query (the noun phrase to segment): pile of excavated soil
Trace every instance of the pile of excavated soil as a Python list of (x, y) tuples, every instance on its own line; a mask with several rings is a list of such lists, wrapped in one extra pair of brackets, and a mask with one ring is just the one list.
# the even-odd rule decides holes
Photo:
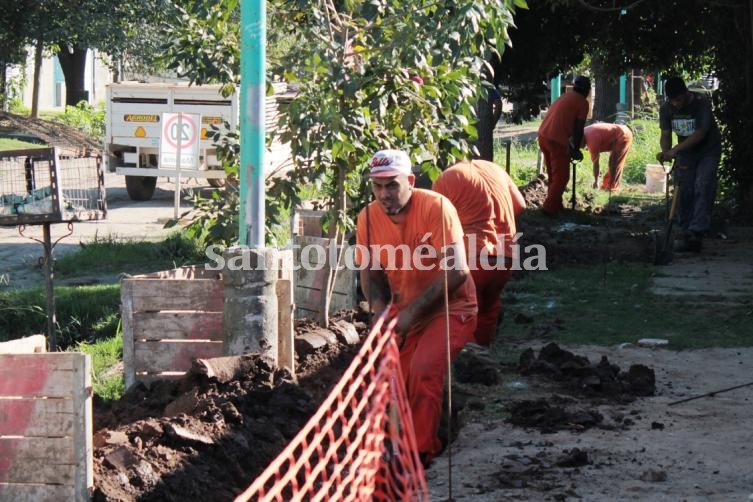
[[(297, 383), (286, 370), (275, 370), (262, 357), (250, 356), (217, 361), (225, 371), (216, 372), (224, 376), (209, 378), (198, 364), (186, 377), (176, 381), (160, 381), (149, 386), (134, 385), (120, 401), (111, 403), (95, 402), (94, 465), (95, 501), (143, 501), (232, 500), (249, 485), (285, 447), (312, 416), (350, 363), (359, 347), (338, 341), (297, 358)], [(355, 312), (343, 311), (336, 319), (362, 328), (366, 325)], [(296, 330), (297, 336), (312, 328), (311, 323), (299, 323)], [(361, 340), (366, 333), (361, 329)]]
[(77, 151), (101, 151), (101, 144), (95, 139), (88, 136), (79, 130), (63, 123), (22, 116), (0, 111), (0, 131), (21, 133), (38, 138), (49, 145)]

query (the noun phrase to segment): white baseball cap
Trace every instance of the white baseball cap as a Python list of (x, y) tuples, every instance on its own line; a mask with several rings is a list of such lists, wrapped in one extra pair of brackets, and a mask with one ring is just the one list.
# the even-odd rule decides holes
[(403, 150), (396, 150), (388, 149), (378, 151), (373, 155), (369, 163), (370, 169), (370, 177), (391, 177), (403, 174), (408, 175), (412, 174), (412, 165), (409, 157)]

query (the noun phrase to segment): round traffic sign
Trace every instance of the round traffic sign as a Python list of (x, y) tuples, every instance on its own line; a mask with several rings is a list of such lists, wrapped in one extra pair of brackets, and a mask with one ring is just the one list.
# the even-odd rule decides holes
[(198, 140), (198, 129), (197, 124), (191, 115), (183, 114), (184, 115), (176, 114), (166, 120), (163, 127), (163, 138), (169, 147), (177, 150), (179, 139), (181, 149), (189, 149)]

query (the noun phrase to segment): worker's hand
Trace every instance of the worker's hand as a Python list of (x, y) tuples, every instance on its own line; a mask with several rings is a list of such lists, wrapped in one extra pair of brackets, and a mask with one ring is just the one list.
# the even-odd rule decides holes
[(570, 154), (570, 159), (575, 161), (578, 162), (582, 161), (584, 157), (580, 149), (572, 148), (571, 147)]
[(396, 342), (401, 349), (415, 321), (415, 316), (409, 306), (398, 311), (398, 321), (395, 327), (395, 333), (397, 336)]
[(407, 309), (399, 310), (393, 305), (391, 305), (387, 313), (387, 319), (382, 328), (384, 330), (393, 318), (397, 318), (397, 322), (394, 328), (395, 340), (399, 349), (403, 346), (405, 341), (405, 337), (404, 333), (408, 330), (406, 330), (400, 326), (406, 323), (412, 323), (412, 319), (406, 319), (411, 316), (408, 316)]
[(656, 154), (656, 160), (661, 164), (665, 163), (664, 152), (660, 152)]
[(592, 185), (593, 190), (598, 188), (598, 180), (595, 180)]

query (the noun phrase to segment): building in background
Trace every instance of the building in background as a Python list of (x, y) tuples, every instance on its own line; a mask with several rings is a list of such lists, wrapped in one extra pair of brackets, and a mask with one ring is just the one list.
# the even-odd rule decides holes
[[(38, 107), (40, 111), (64, 111), (66, 91), (65, 80), (57, 56), (43, 58), (40, 74), (40, 85)], [(94, 106), (105, 101), (105, 86), (112, 82), (112, 73), (100, 58), (95, 50), (88, 50), (85, 73), (85, 88), (88, 93), (88, 102)], [(24, 107), (31, 110), (34, 73), (34, 51), (32, 47), (29, 52), (25, 68), (17, 67), (10, 78), (20, 78), (23, 72), (23, 86), (21, 97)]]

